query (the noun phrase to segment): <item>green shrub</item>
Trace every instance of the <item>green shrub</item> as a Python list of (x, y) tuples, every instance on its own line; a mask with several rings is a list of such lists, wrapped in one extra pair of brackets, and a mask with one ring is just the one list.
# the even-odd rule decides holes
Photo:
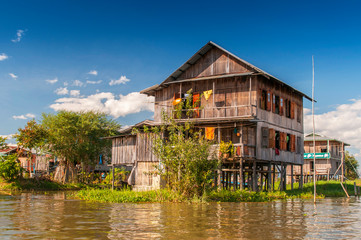
[(0, 159), (0, 177), (7, 181), (13, 181), (19, 178), (20, 174), (22, 171), (21, 165), (20, 164), (17, 159), (17, 155), (16, 154), (12, 154), (14, 155), (2, 156)]

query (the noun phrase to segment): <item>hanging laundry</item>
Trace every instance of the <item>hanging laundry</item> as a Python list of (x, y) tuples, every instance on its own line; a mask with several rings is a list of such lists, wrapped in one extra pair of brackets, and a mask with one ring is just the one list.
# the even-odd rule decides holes
[(213, 91), (211, 90), (207, 90), (209, 91), (204, 91), (203, 93), (206, 100), (208, 100), (211, 95)]
[(205, 138), (208, 140), (214, 140), (214, 135), (215, 127), (206, 127), (205, 130)]

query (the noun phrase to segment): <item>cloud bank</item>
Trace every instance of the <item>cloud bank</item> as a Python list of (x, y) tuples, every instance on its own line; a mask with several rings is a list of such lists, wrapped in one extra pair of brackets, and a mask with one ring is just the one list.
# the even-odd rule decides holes
[(96, 111), (108, 114), (114, 117), (114, 118), (123, 117), (129, 114), (137, 113), (143, 111), (154, 111), (154, 97), (149, 97), (145, 95), (138, 92), (133, 92), (126, 95), (122, 95), (114, 96), (114, 94), (109, 92), (102, 92), (82, 98), (61, 98), (56, 100), (54, 104), (49, 106), (56, 111), (62, 110), (78, 112), (76, 111)]
[[(358, 156), (360, 156), (361, 150), (361, 99), (356, 100), (351, 100), (351, 103), (339, 105), (335, 110), (321, 114), (315, 114), (315, 126), (316, 132), (329, 137), (335, 138), (339, 140), (344, 141), (350, 144), (352, 148), (357, 148), (359, 152)], [(312, 132), (312, 114), (310, 109), (305, 109), (304, 112), (305, 115), (304, 119), (304, 123), (305, 133), (308, 133)]]

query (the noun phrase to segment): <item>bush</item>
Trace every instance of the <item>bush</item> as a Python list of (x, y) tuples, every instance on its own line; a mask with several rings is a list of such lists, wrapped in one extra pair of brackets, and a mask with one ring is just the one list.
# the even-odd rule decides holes
[(0, 177), (7, 181), (13, 181), (19, 178), (20, 175), (22, 171), (20, 164), (17, 159), (17, 155), (15, 154), (12, 155), (4, 156), (0, 158)]

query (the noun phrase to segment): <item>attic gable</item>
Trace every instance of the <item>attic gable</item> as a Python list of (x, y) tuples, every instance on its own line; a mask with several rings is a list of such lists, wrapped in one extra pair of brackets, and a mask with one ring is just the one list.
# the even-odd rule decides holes
[(187, 79), (203, 77), (215, 76), (220, 75), (240, 73), (251, 73), (255, 71), (252, 68), (241, 62), (228, 53), (223, 51), (216, 47), (212, 46), (212, 48), (199, 58), (183, 72), (177, 77), (173, 79), (173, 81)]

